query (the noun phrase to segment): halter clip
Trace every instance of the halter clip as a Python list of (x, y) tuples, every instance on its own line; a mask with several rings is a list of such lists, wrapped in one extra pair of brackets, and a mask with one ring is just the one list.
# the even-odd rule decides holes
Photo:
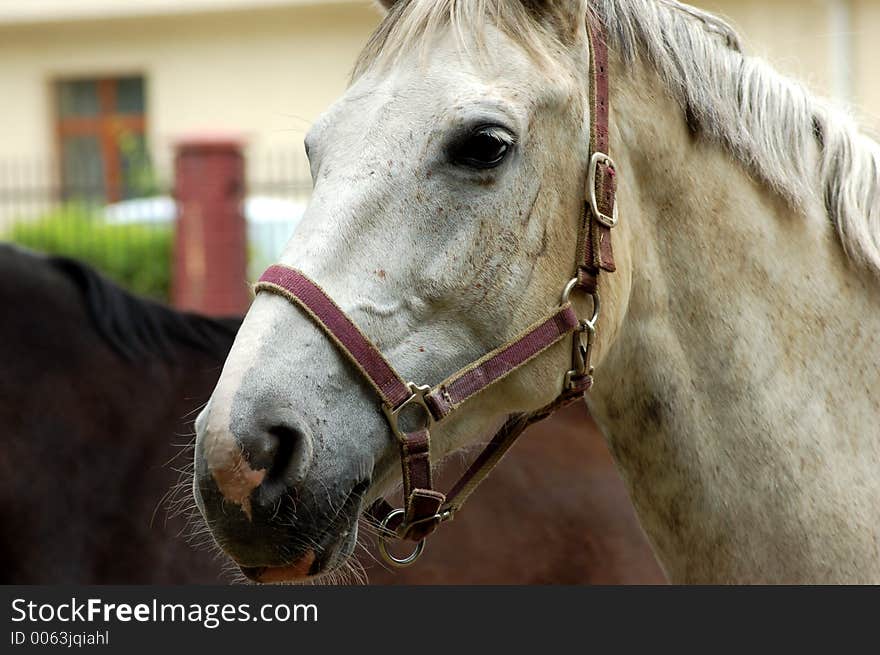
[[(571, 370), (566, 373), (564, 381), (564, 390), (570, 391), (583, 386), (583, 378), (592, 376), (594, 370), (591, 363), (592, 353), (596, 332), (596, 328), (601, 309), (600, 298), (597, 292), (592, 292), (590, 296), (593, 304), (593, 312), (589, 321), (581, 320), (579, 329), (574, 333), (573, 340), (572, 358), (573, 366)], [(568, 283), (561, 298), (563, 304), (570, 302), (571, 295), (579, 285), (579, 279), (575, 278)]]

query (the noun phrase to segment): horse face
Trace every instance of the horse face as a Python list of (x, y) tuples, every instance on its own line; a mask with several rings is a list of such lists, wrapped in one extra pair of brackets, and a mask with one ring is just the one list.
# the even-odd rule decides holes
[[(497, 29), (486, 28), (483, 56), (477, 63), (448, 30), (430, 44), (430, 57), (401, 57), (387, 66), (368, 69), (314, 126), (306, 140), (314, 182), (314, 199), (280, 260), (315, 279), (377, 345), (402, 375), (419, 384), (435, 383), (509, 339), (555, 306), (572, 271), (588, 142), (585, 90), (572, 67), (541, 70), (534, 58)], [(302, 312), (280, 297), (263, 293), (256, 298), (242, 326), (213, 397), (197, 421), (195, 497), (216, 541), (252, 578), (264, 581), (298, 580), (338, 568), (354, 550), (359, 511), (399, 478), (398, 449), (375, 394), (321, 331)], [(570, 362), (570, 345), (564, 341), (497, 386), (472, 399), (462, 411), (432, 430), (432, 460), (486, 437), (512, 412), (535, 409), (557, 397)], [(586, 62), (585, 52), (571, 58)]]

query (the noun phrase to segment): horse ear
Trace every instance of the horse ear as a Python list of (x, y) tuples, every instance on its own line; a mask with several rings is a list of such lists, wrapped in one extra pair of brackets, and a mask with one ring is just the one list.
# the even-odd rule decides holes
[(398, 0), (375, 0), (376, 4), (377, 4), (386, 11), (390, 10), (397, 1)]

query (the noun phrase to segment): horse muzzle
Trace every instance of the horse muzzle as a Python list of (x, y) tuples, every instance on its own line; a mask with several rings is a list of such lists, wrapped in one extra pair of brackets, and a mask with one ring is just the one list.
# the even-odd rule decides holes
[(356, 541), (358, 517), (370, 480), (346, 476), (329, 479), (317, 473), (312, 477), (314, 456), (313, 437), (305, 422), (290, 412), (286, 404), (271, 404), (282, 409), (272, 412), (250, 411), (245, 415), (257, 418), (245, 423), (211, 415), (211, 410), (198, 422), (193, 489), (197, 504), (216, 542), (239, 566), (246, 577), (257, 582), (293, 582), (312, 578), (339, 567), (353, 552)]

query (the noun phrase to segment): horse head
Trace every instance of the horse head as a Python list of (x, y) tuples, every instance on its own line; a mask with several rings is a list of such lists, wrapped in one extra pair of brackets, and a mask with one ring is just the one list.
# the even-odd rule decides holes
[[(314, 185), (313, 199), (280, 261), (314, 279), (406, 380), (437, 382), (509, 340), (557, 306), (575, 261), (590, 143), (589, 85), (584, 85), (590, 45), (585, 21), (586, 2), (496, 3), (505, 16), (470, 15), (466, 4), (451, 12), (427, 1), (395, 4), (360, 60), (351, 88), (314, 124), (306, 139)], [(339, 567), (354, 550), (359, 512), (400, 478), (396, 441), (370, 387), (305, 312), (295, 310), (282, 296), (260, 293), (248, 313), (212, 399), (197, 421), (195, 497), (217, 542), (252, 577), (266, 581), (308, 578)], [(563, 338), (499, 383), (467, 401), (467, 408), (431, 430), (430, 457), (435, 461), (458, 449), (488, 438), (510, 415), (534, 412), (561, 395), (564, 373), (571, 368), (571, 343)], [(577, 314), (590, 315), (589, 297), (573, 299)]]

